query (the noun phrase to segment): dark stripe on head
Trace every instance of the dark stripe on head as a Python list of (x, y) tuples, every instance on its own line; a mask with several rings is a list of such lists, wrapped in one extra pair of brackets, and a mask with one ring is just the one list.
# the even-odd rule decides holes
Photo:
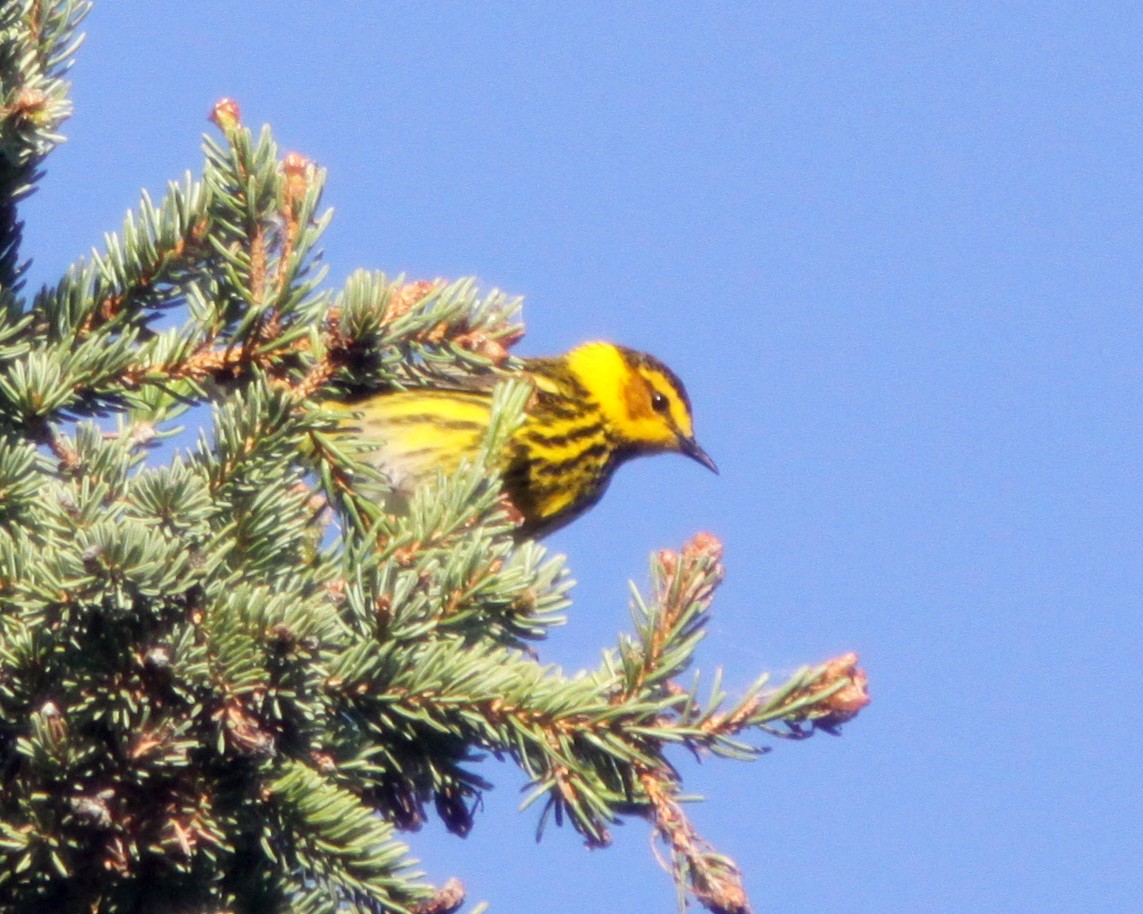
[(662, 375), (672, 386), (689, 413), (692, 411), (691, 402), (681, 379), (667, 366), (654, 356), (624, 347), (617, 347), (629, 365), (635, 368), (646, 367)]

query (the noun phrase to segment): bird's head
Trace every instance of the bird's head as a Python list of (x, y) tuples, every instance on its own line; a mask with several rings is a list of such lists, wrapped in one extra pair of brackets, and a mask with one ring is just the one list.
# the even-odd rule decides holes
[(694, 434), (690, 402), (682, 382), (667, 366), (652, 356), (605, 342), (592, 342), (581, 345), (567, 354), (567, 366), (573, 376), (598, 403), (605, 421), (616, 440), (633, 453), (678, 452), (690, 457), (714, 472), (719, 472), (714, 462), (697, 443)]

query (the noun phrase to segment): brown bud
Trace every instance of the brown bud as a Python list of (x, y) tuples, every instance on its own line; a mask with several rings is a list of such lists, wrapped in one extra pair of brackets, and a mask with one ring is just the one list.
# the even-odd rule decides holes
[(686, 559), (694, 559), (702, 557), (708, 557), (716, 562), (722, 560), (723, 548), (721, 541), (711, 533), (699, 532), (684, 547), (683, 554)]
[(48, 104), (48, 95), (39, 89), (22, 88), (18, 93), (10, 105), (0, 110), (0, 114), (7, 118), (18, 119), (39, 127), (47, 126), (51, 120)]
[(313, 172), (313, 162), (305, 156), (295, 152), (288, 152), (281, 164), (282, 172), (286, 180), (285, 189), (286, 198), (291, 201), (299, 199), (304, 196), (309, 186)]
[(388, 323), (403, 315), (409, 311), (429, 294), (438, 286), (443, 284), (443, 280), (430, 281), (426, 280), (419, 280), (405, 284), (392, 293), (382, 322)]
[(320, 753), (316, 751), (311, 751), (311, 759), (316, 767), (323, 773), (328, 774), (334, 773), (337, 769), (336, 764), (332, 756), (326, 753)]
[(509, 353), (507, 348), (501, 340), (489, 337), (483, 330), (471, 330), (455, 337), (454, 342), (459, 346), (486, 358), (495, 365), (500, 366), (508, 359)]
[(414, 914), (452, 914), (463, 905), (465, 898), (465, 889), (461, 881), (454, 877), (447, 880), (444, 885), (429, 898), (417, 904), (411, 909)]
[(252, 756), (271, 756), (275, 753), (274, 737), (263, 728), (259, 720), (236, 701), (232, 701), (213, 715), (222, 722), (227, 742), (241, 754)]
[(238, 104), (233, 98), (224, 98), (215, 103), (209, 119), (224, 132), (230, 132), (241, 125), (241, 116)]
[(846, 682), (842, 687), (820, 703), (819, 707), (827, 713), (814, 721), (816, 726), (826, 729), (837, 726), (849, 720), (870, 703), (871, 699), (868, 692), (868, 677), (865, 671), (857, 667), (859, 658), (856, 653), (850, 652), (828, 662), (826, 669), (821, 681), (823, 685), (841, 680)]

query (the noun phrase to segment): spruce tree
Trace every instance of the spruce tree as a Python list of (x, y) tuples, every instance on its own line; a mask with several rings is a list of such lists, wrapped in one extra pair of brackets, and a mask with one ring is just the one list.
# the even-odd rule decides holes
[[(704, 843), (684, 813), (672, 751), (750, 759), (762, 752), (754, 737), (799, 738), (834, 728), (865, 704), (864, 679), (852, 655), (801, 670), (776, 687), (765, 676), (736, 700), (688, 669), (722, 573), (719, 543), (709, 534), (653, 557), (650, 594), (633, 598), (634, 632), (606, 651), (598, 668), (571, 677), (542, 662), (541, 642), (569, 602), (564, 558), (517, 536), (489, 460), (478, 461), (417, 495), (401, 517), (382, 511), (387, 480), (360, 460), (370, 445), (335, 435), (319, 401), (349, 390), (433, 385), (471, 374), (511, 374), (520, 302), (472, 282), (408, 282), (363, 270), (335, 292), (324, 288), (318, 242), (329, 217), (321, 210), (322, 169), (246, 128), (234, 103), (217, 104), (200, 177), (175, 181), (157, 203), (145, 195), (119, 231), (50, 286), (28, 293), (17, 203), (34, 188), (69, 110), (65, 73), (76, 50), (86, 0), (4, 0), (0, 12), (0, 909), (7, 911), (192, 912), (448, 912), (464, 904), (460, 885), (430, 886), (419, 875), (399, 834), (434, 815), (459, 836), (473, 828), (475, 802), (488, 785), (473, 768), (483, 754), (508, 759), (525, 772), (540, 823), (570, 824), (591, 847), (607, 845), (609, 823), (641, 816), (661, 842), (681, 891), (716, 913), (749, 910), (735, 864)], [(493, 454), (519, 422), (529, 389), (509, 380), (501, 385), (485, 454)], [(181, 423), (204, 426), (193, 449), (159, 446)]]

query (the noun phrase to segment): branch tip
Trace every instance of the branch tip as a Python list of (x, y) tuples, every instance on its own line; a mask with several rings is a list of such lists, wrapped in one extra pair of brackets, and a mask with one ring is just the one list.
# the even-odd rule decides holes
[(821, 681), (821, 685), (827, 687), (836, 683), (843, 683), (840, 688), (822, 701), (818, 706), (825, 713), (814, 721), (816, 726), (823, 729), (835, 728), (851, 719), (871, 701), (868, 691), (868, 674), (856, 665), (860, 659), (856, 653), (850, 652), (827, 662)]
[(452, 914), (462, 906), (465, 900), (466, 893), (463, 883), (458, 879), (452, 876), (431, 897), (413, 906), (410, 910), (412, 914)]
[(291, 202), (303, 197), (308, 189), (316, 166), (312, 160), (298, 152), (289, 152), (284, 157), (281, 164), (282, 172), (286, 180), (285, 192), (287, 200)]
[(671, 849), (670, 867), (676, 881), (687, 888), (699, 903), (715, 914), (751, 914), (752, 910), (736, 864), (729, 858), (714, 851), (700, 835), (682, 809), (676, 797), (676, 783), (667, 773), (645, 769), (639, 777), (651, 807), (652, 825), (656, 833)]
[(226, 134), (241, 126), (241, 115), (238, 103), (233, 98), (222, 98), (213, 106), (209, 119)]

